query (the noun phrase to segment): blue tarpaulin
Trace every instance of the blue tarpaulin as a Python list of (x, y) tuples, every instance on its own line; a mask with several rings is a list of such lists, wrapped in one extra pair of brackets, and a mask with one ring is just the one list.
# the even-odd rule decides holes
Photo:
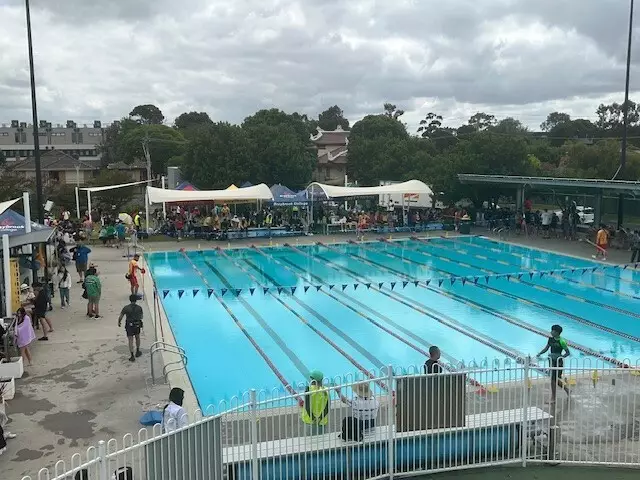
[(10, 238), (10, 246), (13, 247), (23, 245), (47, 242), (53, 233), (54, 229), (31, 221), (31, 233), (26, 234), (25, 227), (25, 218), (20, 214), (10, 209), (8, 209), (0, 215), (0, 235), (8, 235)]
[(306, 206), (309, 202), (306, 196), (306, 191), (294, 192), (287, 187), (280, 184), (276, 184), (271, 187), (271, 191), (274, 198), (273, 205), (276, 206)]

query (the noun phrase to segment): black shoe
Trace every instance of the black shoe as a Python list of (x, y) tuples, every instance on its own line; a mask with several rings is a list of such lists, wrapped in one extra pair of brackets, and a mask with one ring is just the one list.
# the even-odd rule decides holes
[(137, 350), (135, 356), (138, 357), (142, 356), (142, 352), (139, 350)]
[(135, 358), (133, 354), (129, 357), (129, 361), (131, 362), (135, 362)]
[(102, 317), (99, 315), (94, 315), (93, 318), (98, 319)]
[(47, 336), (44, 336), (38, 339), (40, 341), (47, 341), (49, 340)]

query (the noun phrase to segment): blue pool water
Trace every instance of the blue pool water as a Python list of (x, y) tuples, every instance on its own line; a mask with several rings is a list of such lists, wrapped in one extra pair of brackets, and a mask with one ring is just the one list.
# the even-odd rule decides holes
[[(265, 389), (304, 382), (310, 370), (319, 369), (329, 376), (365, 371), (377, 371), (387, 365), (404, 366), (423, 364), (430, 344), (439, 345), (446, 362), (482, 365), (482, 359), (502, 359), (498, 378), (507, 381), (512, 374), (503, 367), (519, 357), (536, 354), (546, 343), (546, 333), (554, 322), (563, 325), (565, 338), (592, 351), (592, 355), (572, 349), (572, 357), (597, 361), (605, 357), (621, 360), (638, 357), (640, 330), (640, 271), (616, 269), (580, 272), (598, 263), (502, 243), (479, 237), (466, 238), (350, 244), (215, 251), (151, 253), (146, 256), (175, 339), (188, 355), (187, 372), (202, 408), (254, 388)], [(575, 274), (530, 277), (526, 272), (517, 280), (518, 272), (545, 271), (556, 269), (578, 269)], [(471, 280), (450, 282), (452, 276), (478, 276), (477, 285)], [(514, 274), (511, 281), (494, 275)]]

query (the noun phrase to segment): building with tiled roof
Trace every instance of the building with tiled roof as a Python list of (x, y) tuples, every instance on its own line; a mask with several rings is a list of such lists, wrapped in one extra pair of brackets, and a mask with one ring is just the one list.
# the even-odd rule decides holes
[(318, 162), (315, 170), (313, 173), (313, 180), (326, 184), (337, 185), (344, 185), (347, 165), (348, 143), (349, 131), (344, 130), (339, 125), (336, 130), (330, 131), (325, 131), (318, 127), (316, 135), (310, 135), (310, 140), (316, 145), (317, 149)]
[[(100, 159), (84, 159), (73, 156), (58, 150), (49, 150), (41, 152), (41, 165), (43, 184), (53, 183), (77, 185), (86, 185), (101, 172), (102, 166)], [(129, 164), (119, 162), (106, 166), (110, 170), (121, 170), (130, 172), (132, 181), (140, 181), (146, 179), (146, 165), (142, 162), (136, 162)], [(35, 160), (32, 156), (23, 160), (7, 161), (6, 166), (15, 172), (22, 174), (27, 178), (35, 180)]]

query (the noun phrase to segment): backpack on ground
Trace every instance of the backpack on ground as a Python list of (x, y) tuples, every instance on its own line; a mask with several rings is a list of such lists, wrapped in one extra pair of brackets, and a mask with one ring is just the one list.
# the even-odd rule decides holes
[(362, 423), (357, 419), (353, 417), (347, 417), (342, 420), (342, 422), (340, 438), (345, 441), (363, 441), (363, 434)]

